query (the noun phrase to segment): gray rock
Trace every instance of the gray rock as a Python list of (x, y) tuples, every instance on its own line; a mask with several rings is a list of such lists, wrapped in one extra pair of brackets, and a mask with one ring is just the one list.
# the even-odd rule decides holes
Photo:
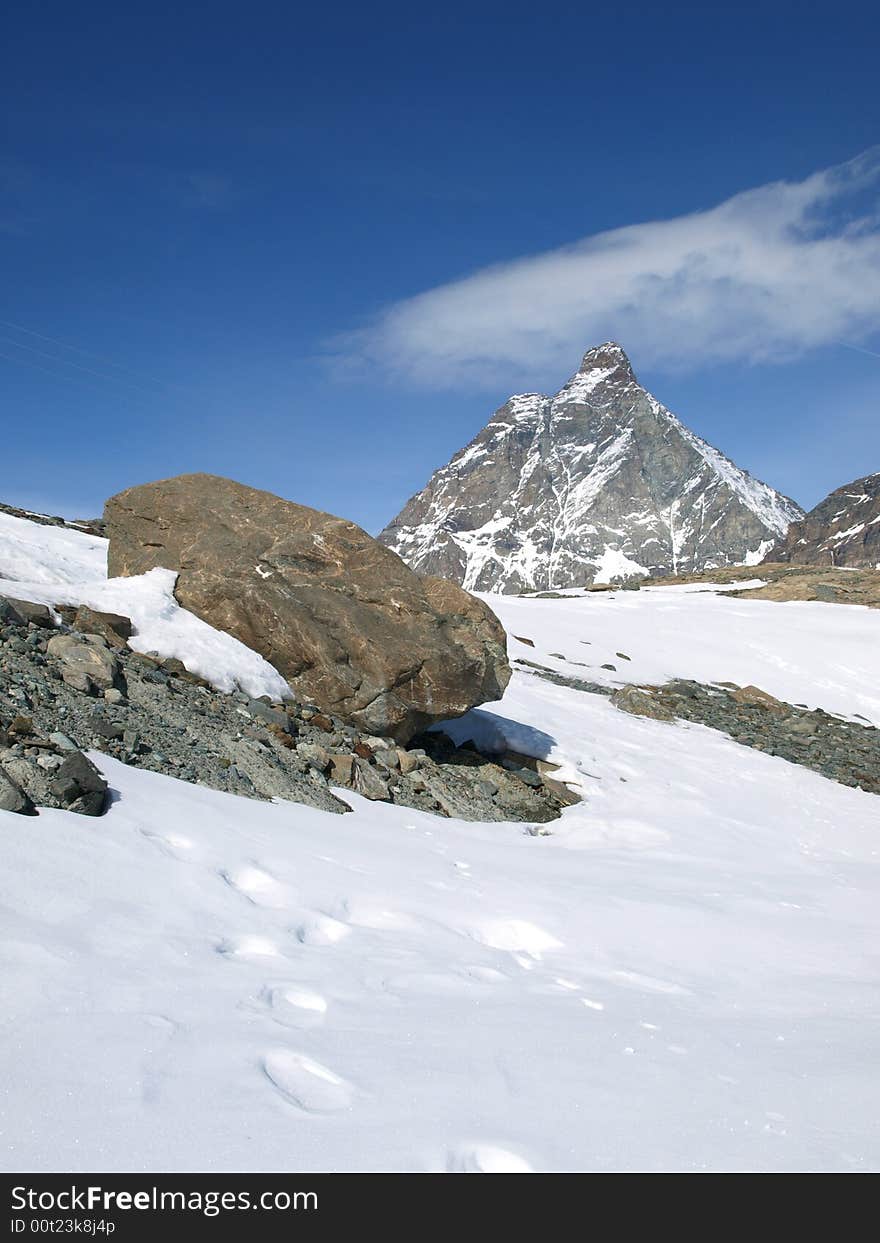
[(67, 756), (57, 771), (50, 785), (51, 792), (68, 810), (91, 816), (99, 816), (105, 808), (108, 783), (93, 763), (82, 752), (76, 752)]
[(352, 788), (364, 797), (371, 800), (387, 800), (389, 796), (389, 789), (388, 784), (368, 762), (361, 759), (355, 759), (352, 783)]
[(62, 751), (75, 751), (78, 749), (76, 745), (68, 736), (58, 731), (54, 731), (49, 734), (49, 741), (51, 742)]
[(30, 799), (1, 766), (0, 769), (0, 810), (20, 814), (33, 814), (34, 806)]
[(110, 652), (104, 639), (95, 635), (55, 635), (48, 642), (47, 653), (60, 662), (62, 679), (67, 685), (85, 693), (102, 693), (112, 686), (118, 675), (118, 664), (114, 655)]

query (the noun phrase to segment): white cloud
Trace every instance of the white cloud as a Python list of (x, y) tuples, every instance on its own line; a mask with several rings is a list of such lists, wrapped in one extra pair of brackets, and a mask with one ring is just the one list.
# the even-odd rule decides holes
[(840, 341), (859, 342), (880, 327), (880, 147), (847, 163), (815, 174), (798, 183), (776, 182), (737, 195), (714, 208), (669, 220), (645, 223), (596, 234), (565, 247), (480, 270), (469, 276), (389, 306), (361, 331), (346, 337), (341, 353), (350, 361), (371, 362), (414, 381), (437, 385), (513, 383), (554, 369), (565, 373), (585, 347), (609, 338), (620, 340), (640, 365), (687, 366), (722, 360), (786, 359), (815, 347)]

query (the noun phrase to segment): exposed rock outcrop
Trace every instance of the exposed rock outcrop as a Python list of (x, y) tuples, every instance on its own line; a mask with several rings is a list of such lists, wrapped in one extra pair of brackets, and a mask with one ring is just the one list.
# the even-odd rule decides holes
[[(101, 751), (126, 764), (242, 796), (298, 802), (335, 813), (349, 810), (338, 786), (372, 799), (469, 820), (547, 822), (578, 797), (549, 777), (536, 781), (520, 762), (455, 746), (441, 733), (426, 733), (406, 749), (390, 737), (365, 733), (314, 706), (291, 700), (282, 703), (216, 691), (175, 658), (163, 659), (114, 645), (100, 634), (84, 634), (75, 628), (107, 616), (84, 609), (64, 611), (72, 621), (53, 635), (36, 621), (25, 621), (19, 613), (0, 609), (0, 810), (30, 815), (45, 805), (97, 816), (106, 804), (107, 782), (83, 751)], [(86, 665), (87, 677), (70, 676), (69, 652), (82, 648), (112, 660), (117, 685), (102, 688)], [(115, 618), (116, 629), (125, 629), (125, 619)]]
[(683, 572), (759, 559), (803, 512), (795, 503), (741, 469), (691, 431), (637, 383), (624, 350), (613, 342), (588, 351), (578, 371), (553, 398), (534, 393), (511, 397), (470, 444), (441, 468), (378, 537), (418, 571), (454, 579), (468, 589), (510, 593), (571, 587), (638, 576)]
[(134, 487), (109, 499), (105, 508), (111, 576), (139, 574), (158, 566), (178, 571), (176, 597), (185, 608), (259, 652), (280, 671), (296, 694), (359, 727), (404, 741), (434, 722), (460, 715), (475, 705), (499, 698), (510, 677), (503, 629), (490, 609), (452, 583), (421, 577), (355, 524), (220, 477), (194, 474)]
[(793, 565), (880, 568), (880, 472), (864, 477), (837, 489), (788, 529), (786, 536), (769, 551), (766, 560), (772, 562), (785, 562)]

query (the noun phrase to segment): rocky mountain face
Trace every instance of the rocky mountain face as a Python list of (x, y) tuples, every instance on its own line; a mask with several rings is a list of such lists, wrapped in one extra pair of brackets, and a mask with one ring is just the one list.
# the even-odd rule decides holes
[(511, 397), (472, 442), (441, 468), (378, 537), (417, 571), (453, 579), (469, 589), (508, 593), (570, 587), (637, 576), (688, 572), (759, 560), (803, 512), (794, 502), (748, 474), (691, 431), (638, 384), (624, 350), (613, 342), (589, 350), (577, 372), (553, 398), (534, 393)]
[(795, 522), (767, 556), (768, 561), (814, 566), (844, 566), (880, 569), (880, 471), (857, 480), (834, 491), (799, 521)]
[(182, 606), (264, 656), (285, 678), (294, 694), (362, 729), (403, 742), (435, 722), (459, 716), (475, 705), (500, 698), (510, 677), (504, 630), (489, 608), (452, 582), (413, 573), (402, 560), (353, 523), (217, 476), (193, 474), (131, 488), (107, 500), (104, 515), (109, 543), (109, 572), (112, 577), (141, 574), (159, 566), (179, 572), (174, 593)]

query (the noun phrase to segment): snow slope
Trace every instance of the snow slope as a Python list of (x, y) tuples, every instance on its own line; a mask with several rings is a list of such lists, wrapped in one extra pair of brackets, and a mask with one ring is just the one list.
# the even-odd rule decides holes
[(188, 669), (227, 693), (239, 687), (254, 698), (266, 694), (277, 700), (291, 697), (289, 687), (279, 673), (261, 656), (230, 635), (218, 631), (178, 605), (173, 593), (176, 574), (163, 568), (128, 578), (107, 579), (107, 540), (62, 528), (40, 525), (0, 513), (0, 594), (50, 605), (83, 604), (100, 611), (115, 612), (131, 618), (136, 632), (129, 645), (136, 650), (181, 659)]
[[(562, 673), (607, 685), (630, 683), (661, 683), (676, 677), (756, 685), (781, 699), (848, 716), (858, 713), (880, 727), (880, 614), (867, 608), (798, 601), (783, 602), (726, 598), (704, 584), (603, 593), (579, 593), (561, 600), (482, 595), (495, 611), (507, 630), (509, 655), (537, 662)], [(735, 584), (737, 588), (763, 585), (757, 579)], [(534, 649), (513, 637), (532, 639)], [(614, 664), (615, 671), (602, 669), (603, 664)]]
[[(466, 824), (346, 795), (355, 813), (336, 817), (299, 805), (254, 803), (93, 757), (110, 779), (116, 801), (100, 821), (48, 810), (32, 821), (0, 812), (0, 1059), (6, 1071), (0, 1102), (0, 1167), (6, 1170), (875, 1170), (880, 1168), (880, 1080), (876, 1074), (880, 857), (879, 801), (701, 727), (649, 721), (619, 713), (605, 699), (558, 687), (518, 670), (504, 699), (449, 728), (506, 739), (535, 754), (554, 754), (582, 784), (587, 799), (537, 837), (517, 825)], [(782, 605), (665, 589), (558, 601), (493, 600), (512, 630), (535, 640), (526, 657), (576, 672), (547, 653), (576, 651), (600, 665), (625, 650), (637, 681), (655, 670), (752, 680), (775, 691), (863, 710), (880, 673), (877, 614), (838, 605)], [(778, 619), (794, 618), (797, 644)]]

